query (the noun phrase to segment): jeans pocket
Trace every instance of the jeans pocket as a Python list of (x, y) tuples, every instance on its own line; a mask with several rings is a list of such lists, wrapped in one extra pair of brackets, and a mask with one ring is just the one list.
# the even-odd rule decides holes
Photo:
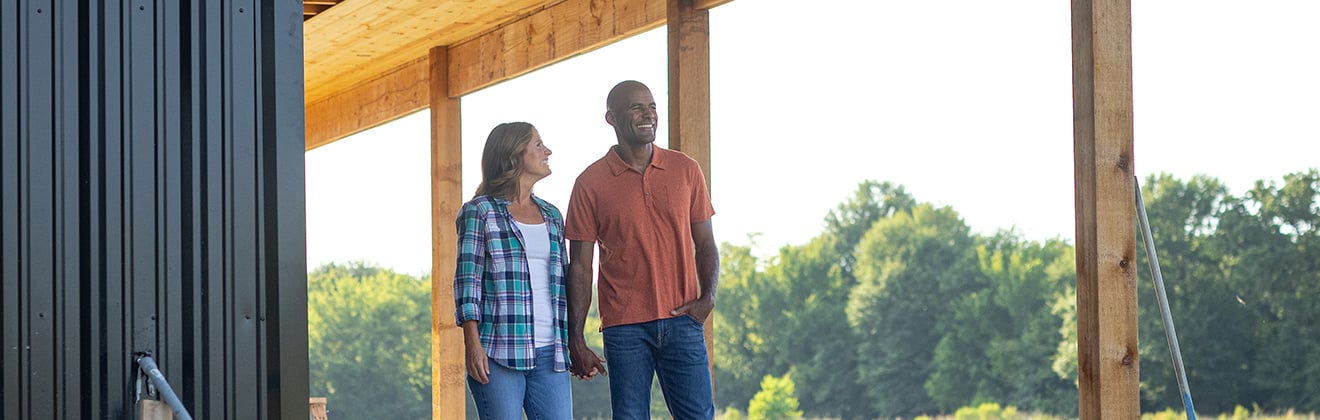
[(681, 317), (686, 319), (694, 326), (699, 330), (704, 330), (704, 323), (698, 320), (690, 314), (685, 314)]

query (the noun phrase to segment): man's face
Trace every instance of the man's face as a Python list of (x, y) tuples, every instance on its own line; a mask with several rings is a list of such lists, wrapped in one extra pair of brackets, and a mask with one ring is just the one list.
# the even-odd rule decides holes
[(658, 116), (656, 105), (650, 90), (642, 86), (634, 86), (621, 94), (618, 101), (610, 111), (612, 117), (609, 121), (614, 128), (617, 136), (620, 141), (631, 144), (647, 144), (653, 142), (656, 138), (656, 133)]

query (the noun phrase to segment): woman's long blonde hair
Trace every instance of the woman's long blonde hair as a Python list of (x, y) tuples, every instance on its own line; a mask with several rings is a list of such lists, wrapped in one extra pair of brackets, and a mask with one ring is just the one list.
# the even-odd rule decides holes
[(530, 142), (534, 128), (531, 124), (524, 122), (510, 122), (497, 125), (488, 136), (483, 151), (482, 160), (482, 181), (477, 188), (475, 196), (489, 195), (495, 197), (511, 199), (518, 193), (519, 181), (524, 169), (522, 157)]

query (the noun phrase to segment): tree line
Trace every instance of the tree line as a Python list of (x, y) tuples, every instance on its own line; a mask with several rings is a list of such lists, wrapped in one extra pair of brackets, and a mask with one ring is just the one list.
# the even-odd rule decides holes
[[(1011, 230), (974, 234), (954, 209), (919, 201), (897, 184), (867, 181), (826, 216), (822, 233), (805, 244), (782, 247), (773, 258), (756, 258), (750, 245), (723, 244), (713, 355), (716, 406), (744, 412), (767, 382), (791, 391), (805, 417), (864, 418), (950, 414), (963, 407), (994, 403), (1024, 411), (1074, 417), (1077, 411), (1074, 249), (1067, 239), (1028, 240)], [(1282, 182), (1260, 180), (1247, 192), (1236, 196), (1214, 177), (1197, 176), (1185, 181), (1168, 175), (1150, 176), (1141, 185), (1192, 394), (1201, 413), (1228, 413), (1243, 405), (1267, 411), (1320, 411), (1320, 263), (1320, 173), (1314, 170), (1284, 175)], [(430, 407), (430, 280), (359, 263), (323, 266), (309, 273), (309, 355), (313, 396), (329, 396), (332, 418), (428, 418)], [(1138, 317), (1142, 408), (1148, 413), (1182, 406), (1143, 250), (1138, 239)], [(574, 383), (574, 407), (577, 417), (609, 417), (607, 379)], [(655, 412), (664, 413), (657, 394)]]
[[(920, 202), (898, 185), (868, 181), (826, 217), (824, 232), (805, 245), (783, 247), (774, 258), (757, 259), (748, 246), (724, 246), (716, 320), (715, 366), (717, 403), (743, 409), (764, 375), (788, 375), (796, 384), (801, 408), (807, 417), (870, 418), (954, 413), (958, 408), (991, 402), (1039, 413), (1075, 415), (1077, 409), (1074, 248), (1065, 239), (1025, 240), (1011, 230), (974, 235), (953, 209)], [(1141, 185), (1192, 394), (1199, 412), (1226, 413), (1241, 405), (1272, 411), (1320, 411), (1320, 281), (1320, 173), (1312, 170), (1284, 175), (1282, 184), (1262, 180), (1243, 195), (1232, 195), (1222, 182), (1204, 175), (1183, 181), (1167, 174), (1148, 177)], [(1139, 243), (1138, 317), (1142, 408), (1149, 413), (1182, 405), (1143, 249)]]

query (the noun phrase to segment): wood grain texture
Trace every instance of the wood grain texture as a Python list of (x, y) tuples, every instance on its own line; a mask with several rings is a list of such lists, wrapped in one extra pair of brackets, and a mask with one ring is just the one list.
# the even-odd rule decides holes
[(424, 57), (405, 64), (330, 97), (306, 106), (306, 150), (310, 150), (423, 109), (430, 106), (429, 61)]
[(693, 8), (693, 0), (668, 0), (669, 104), (669, 144), (672, 149), (682, 151), (699, 162), (707, 179), (708, 189), (710, 185), (710, 133), (711, 123), (710, 119), (709, 28), (708, 11)]
[(571, 57), (591, 51), (632, 35), (660, 26), (665, 23), (666, 5), (663, 0), (566, 0), (510, 22), (480, 36), (452, 45), (450, 49), (449, 97), (459, 97), (480, 89)]
[(1135, 239), (1135, 214), (1133, 170), (1133, 128), (1130, 3), (1126, 0), (1074, 0), (1072, 6), (1076, 236), (1079, 417), (1083, 419), (1130, 419), (1140, 417), (1139, 374), (1137, 345)]
[[(693, 0), (667, 0), (669, 76), (669, 145), (671, 149), (683, 152), (697, 161), (705, 177), (707, 190), (711, 189), (710, 80), (709, 18), (707, 10), (694, 8)], [(704, 331), (707, 353), (713, 371), (715, 329), (712, 316), (706, 319)]]
[(426, 57), (431, 46), (450, 45), (475, 36), (564, 0), (392, 0), (388, 1), (354, 0), (340, 3), (307, 20), (304, 25), (304, 78), (306, 103), (318, 102), (408, 62)]
[(328, 415), (327, 398), (323, 397), (311, 397), (309, 400), (309, 408), (311, 420), (328, 420)]
[(433, 419), (465, 419), (464, 347), (461, 329), (455, 325), (452, 275), (455, 269), (457, 236), (453, 222), (463, 202), (461, 186), (462, 163), (461, 130), (461, 104), (459, 99), (447, 97), (446, 74), (448, 68), (446, 47), (436, 47), (429, 52), (431, 118), (431, 197), (433, 250), (432, 255), (432, 367)]
[(731, 2), (733, 0), (694, 0), (694, 9), (705, 10), (710, 9), (718, 6), (724, 4)]
[(174, 410), (164, 401), (148, 399), (143, 399), (139, 401), (139, 419), (144, 420), (174, 420)]
[[(424, 68), (431, 47), (448, 46), (448, 97), (459, 97), (654, 28), (667, 22), (666, 0), (408, 0), (374, 1), (343, 1), (319, 12), (304, 23), (304, 102), (308, 113), (306, 150), (311, 149), (424, 108), (424, 97), (418, 94), (426, 83)], [(694, 0), (692, 8), (702, 12), (732, 0)]]

